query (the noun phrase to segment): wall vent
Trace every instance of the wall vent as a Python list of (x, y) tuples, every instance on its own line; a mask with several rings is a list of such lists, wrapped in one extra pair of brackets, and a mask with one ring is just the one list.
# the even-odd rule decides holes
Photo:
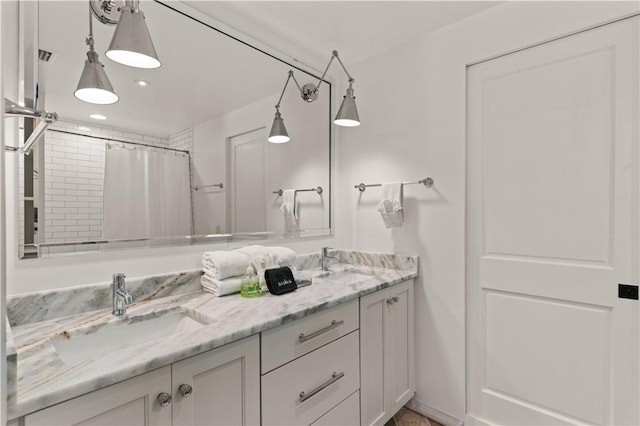
[(39, 49), (39, 60), (40, 60), (47, 63), (52, 62), (55, 56), (56, 55), (52, 52), (41, 49)]

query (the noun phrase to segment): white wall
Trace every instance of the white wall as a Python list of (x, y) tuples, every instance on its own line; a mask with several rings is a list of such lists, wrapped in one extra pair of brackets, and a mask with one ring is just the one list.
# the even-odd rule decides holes
[[(357, 80), (355, 90), (363, 125), (344, 137), (338, 153), (341, 175), (336, 196), (347, 199), (350, 215), (342, 229), (350, 229), (349, 240), (354, 248), (419, 254), (421, 260), (419, 277), (416, 285), (417, 383), (416, 402), (460, 419), (465, 417), (465, 197), (466, 151), (465, 147), (466, 65), (470, 63), (553, 38), (630, 13), (638, 8), (638, 2), (512, 2), (497, 7), (425, 36), (418, 40), (349, 68)], [(402, 229), (386, 230), (374, 209), (380, 197), (380, 190), (372, 188), (362, 194), (352, 188), (356, 183), (420, 179), (426, 176), (434, 177), (435, 187), (430, 190), (414, 185), (405, 187), (405, 225)]]

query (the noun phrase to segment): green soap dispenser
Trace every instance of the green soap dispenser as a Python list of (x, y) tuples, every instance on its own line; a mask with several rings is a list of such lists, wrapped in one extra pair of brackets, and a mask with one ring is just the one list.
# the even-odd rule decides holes
[(241, 296), (247, 298), (253, 298), (261, 296), (261, 289), (259, 281), (254, 269), (252, 266), (248, 266), (246, 271), (246, 275), (241, 285)]

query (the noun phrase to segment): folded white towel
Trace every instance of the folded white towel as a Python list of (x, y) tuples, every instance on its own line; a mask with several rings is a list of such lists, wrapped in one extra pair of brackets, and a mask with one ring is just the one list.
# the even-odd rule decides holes
[(266, 247), (261, 245), (249, 245), (233, 250), (236, 252), (242, 253), (246, 255), (250, 258), (249, 263), (255, 258), (260, 256), (265, 257), (272, 253), (270, 247)]
[(210, 275), (220, 280), (230, 277), (244, 275), (246, 272), (246, 268), (251, 264), (251, 256), (241, 251), (212, 251), (210, 252), (204, 252), (202, 256), (202, 261), (203, 267), (209, 271)]
[(386, 228), (397, 227), (401, 227), (403, 223), (403, 208), (402, 204), (403, 200), (403, 186), (401, 182), (390, 182), (382, 184), (383, 190), (383, 196), (376, 209), (380, 212)]
[(243, 253), (249, 256), (253, 261), (258, 257), (265, 257), (272, 256), (274, 265), (283, 266), (289, 266), (294, 264), (297, 257), (296, 252), (289, 248), (281, 246), (272, 246), (250, 245), (235, 250)]
[(274, 246), (269, 248), (274, 258), (275, 263), (279, 266), (292, 266), (295, 262), (297, 258), (296, 252), (289, 248), (280, 246)]
[(243, 277), (234, 277), (221, 280), (215, 278), (210, 275), (205, 273), (201, 278), (202, 289), (217, 296), (224, 296), (240, 292), (242, 282), (247, 278)]
[(287, 189), (283, 191), (282, 199), (283, 199), (280, 209), (284, 216), (286, 226), (294, 226), (297, 222), (296, 193), (294, 189)]

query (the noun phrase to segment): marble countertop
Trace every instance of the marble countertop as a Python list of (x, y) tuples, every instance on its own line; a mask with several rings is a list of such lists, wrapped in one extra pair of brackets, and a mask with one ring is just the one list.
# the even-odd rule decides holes
[[(248, 299), (235, 295), (220, 297), (194, 289), (188, 293), (180, 291), (134, 303), (127, 308), (130, 323), (178, 311), (185, 313), (207, 325), (198, 329), (169, 335), (164, 338), (74, 362), (64, 362), (56, 351), (52, 340), (61, 337), (71, 339), (80, 334), (89, 334), (104, 326), (124, 321), (111, 315), (111, 309), (101, 309), (59, 317), (49, 316), (39, 317), (37, 322), (14, 323), (10, 329), (17, 354), (17, 366), (15, 370), (15, 393), (8, 403), (8, 418), (12, 419), (101, 388), (243, 338), (290, 322), (417, 276), (417, 256), (372, 255), (359, 252), (340, 252), (341, 263), (331, 266), (332, 271), (347, 271), (331, 274), (324, 278), (314, 278), (312, 285), (300, 288), (294, 292), (279, 296), (267, 294), (255, 299)], [(306, 270), (307, 274), (316, 274), (321, 271)]]

